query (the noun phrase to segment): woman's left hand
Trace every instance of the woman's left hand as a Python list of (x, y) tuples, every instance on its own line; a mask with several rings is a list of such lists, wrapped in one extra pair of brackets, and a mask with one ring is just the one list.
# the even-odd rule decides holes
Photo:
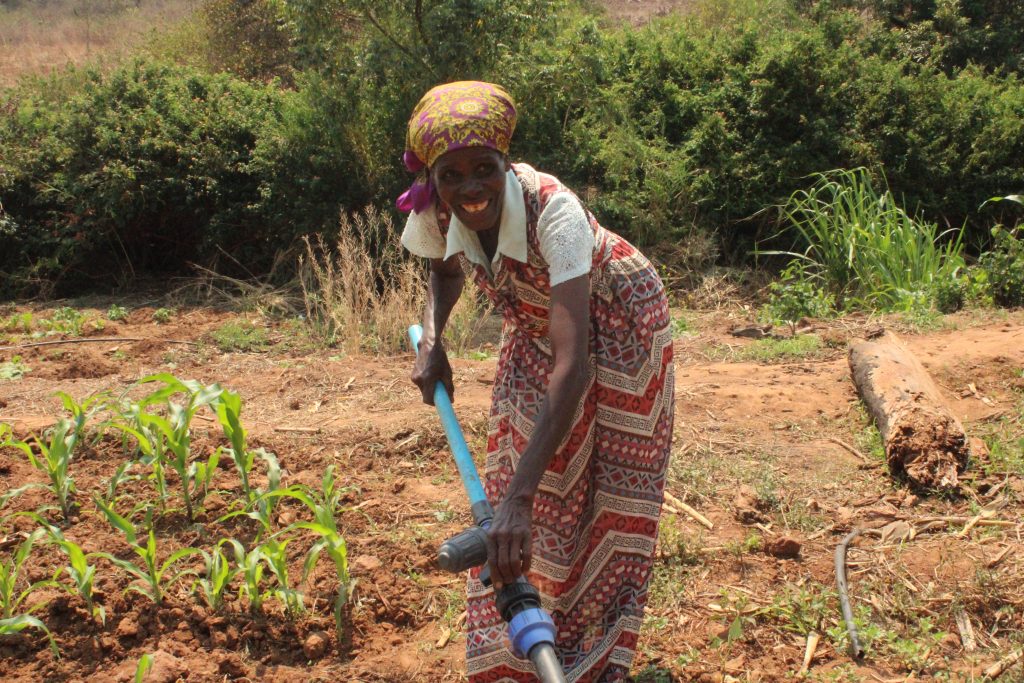
[(488, 531), (488, 554), (492, 580), (496, 586), (513, 583), (517, 578), (529, 570), (532, 558), (531, 548), (532, 540), (531, 530), (533, 500), (523, 498), (514, 497), (503, 500), (496, 509), (494, 518)]

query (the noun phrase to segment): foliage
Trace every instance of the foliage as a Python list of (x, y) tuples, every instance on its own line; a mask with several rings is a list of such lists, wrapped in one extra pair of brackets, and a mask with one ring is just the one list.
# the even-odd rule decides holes
[(762, 317), (773, 323), (795, 322), (805, 317), (814, 318), (829, 318), (835, 313), (835, 297), (823, 289), (820, 284), (808, 276), (806, 263), (799, 261), (793, 261), (784, 270), (780, 280), (773, 282), (769, 285), (769, 298), (762, 311)]
[(24, 441), (16, 441), (8, 437), (0, 443), (0, 447), (13, 447), (23, 452), (33, 467), (46, 474), (50, 482), (45, 485), (28, 485), (18, 490), (38, 486), (48, 489), (57, 499), (58, 505), (65, 520), (70, 519), (74, 504), (73, 497), (76, 491), (75, 483), (69, 469), (75, 447), (78, 441), (77, 434), (81, 432), (85, 414), (79, 414), (74, 421), (62, 419), (49, 431), (48, 441), (36, 437), (33, 442), (40, 452), (40, 457), (36, 455), (31, 444)]
[(199, 549), (187, 547), (177, 550), (161, 563), (158, 558), (158, 550), (154, 531), (150, 527), (145, 544), (139, 542), (135, 528), (132, 524), (97, 497), (94, 500), (110, 524), (123, 533), (131, 549), (142, 561), (142, 566), (117, 557), (110, 553), (101, 552), (94, 555), (105, 559), (136, 578), (137, 582), (131, 584), (125, 592), (134, 591), (148, 597), (157, 605), (162, 605), (166, 590), (187, 574), (195, 574), (195, 570), (191, 569), (175, 572), (171, 570), (179, 561), (187, 557), (199, 554)]
[(20, 356), (14, 356), (11, 360), (0, 363), (0, 381), (5, 380), (18, 380), (23, 378), (26, 373), (31, 371), (31, 368), (26, 365)]
[(203, 19), (208, 31), (207, 47), (211, 64), (218, 70), (228, 71), (245, 79), (268, 80), (279, 78), (288, 83), (291, 73), (290, 32), (280, 17), (279, 9), (287, 3), (264, 0), (253, 0), (249, 2), (240, 2), (236, 0), (211, 0), (202, 9)]
[(278, 113), (281, 96), (274, 88), (245, 84), (225, 75), (214, 75), (148, 60), (137, 60), (107, 73), (89, 70), (27, 82), (2, 96), (0, 123), (0, 193), (16, 226), (6, 238), (8, 264), (0, 287), (9, 291), (38, 291), (45, 283), (51, 291), (76, 285), (121, 282), (140, 271), (157, 272), (179, 269), (188, 260), (210, 260), (220, 246), (242, 260), (265, 235), (250, 209), (258, 181), (245, 168), (261, 130)]
[(908, 310), (926, 303), (936, 283), (954, 281), (963, 265), (961, 231), (939, 232), (937, 226), (916, 220), (899, 207), (888, 188), (880, 193), (875, 190), (865, 168), (851, 170), (818, 174), (812, 189), (795, 192), (783, 209), (790, 233), (795, 237), (795, 251), (763, 253), (783, 253), (796, 258), (802, 265), (791, 264), (790, 274), (797, 273), (817, 286), (835, 296), (846, 309), (860, 307), (885, 310)]
[(153, 320), (158, 324), (167, 324), (174, 317), (175, 311), (172, 309), (161, 307), (156, 309), (155, 309), (152, 315)]
[(105, 610), (103, 606), (96, 604), (93, 588), (96, 570), (96, 566), (89, 564), (89, 558), (95, 554), (86, 555), (79, 545), (65, 538), (60, 530), (49, 526), (47, 530), (53, 540), (67, 556), (69, 564), (62, 569), (72, 579), (74, 590), (67, 589), (82, 598), (90, 615), (100, 623), (105, 624)]
[[(41, 580), (30, 584), (23, 589), (19, 590), (21, 574), (35, 545), (46, 533), (45, 528), (37, 528), (17, 545), (14, 551), (5, 562), (0, 562), (0, 616), (6, 620), (17, 616), (25, 600), (38, 590), (55, 584), (55, 577)], [(42, 607), (44, 603), (39, 603), (29, 608), (24, 614), (29, 614)]]
[(109, 321), (119, 321), (127, 319), (129, 313), (126, 308), (117, 304), (112, 304), (108, 309), (106, 316)]
[(203, 573), (198, 577), (193, 585), (193, 590), (197, 585), (200, 589), (200, 593), (207, 605), (213, 610), (220, 610), (223, 606), (224, 594), (236, 576), (243, 570), (239, 564), (232, 566), (221, 548), (232, 541), (228, 539), (223, 539), (217, 543), (212, 552), (200, 551), (204, 564)]
[(988, 283), (994, 302), (1003, 307), (1024, 306), (1024, 237), (1020, 229), (1006, 230), (1000, 226), (992, 229), (994, 244), (992, 250), (982, 255), (978, 265), (986, 274)]
[(210, 332), (210, 337), (221, 351), (226, 352), (238, 351), (245, 352), (262, 351), (268, 346), (269, 342), (265, 329), (247, 321), (231, 321)]
[(21, 614), (13, 617), (0, 619), (0, 636), (19, 633), (27, 628), (34, 628), (43, 631), (49, 642), (51, 651), (55, 657), (59, 657), (60, 655), (56, 642), (52, 634), (43, 622), (36, 617), (26, 614)]

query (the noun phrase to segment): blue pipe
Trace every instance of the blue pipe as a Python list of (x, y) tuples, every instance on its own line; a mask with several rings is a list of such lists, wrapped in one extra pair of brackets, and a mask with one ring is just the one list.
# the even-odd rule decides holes
[[(488, 505), (487, 498), (449, 397), (443, 383), (439, 381), (435, 386), (434, 395), (435, 406), (440, 417), (464, 487), (474, 510)], [(419, 344), (422, 334), (421, 325), (412, 325), (408, 330), (414, 353), (418, 352)]]

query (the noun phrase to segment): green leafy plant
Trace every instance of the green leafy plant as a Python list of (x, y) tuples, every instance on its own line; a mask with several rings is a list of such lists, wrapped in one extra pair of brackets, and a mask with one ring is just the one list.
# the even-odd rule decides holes
[(127, 319), (129, 313), (126, 308), (117, 304), (112, 304), (108, 309), (106, 313), (107, 319), (111, 321), (119, 321)]
[(42, 621), (35, 617), (27, 614), (23, 614), (12, 617), (0, 619), (0, 636), (11, 635), (19, 633), (27, 628), (34, 628), (44, 632), (48, 640), (51, 651), (55, 657), (59, 657), (60, 655), (55, 639), (50, 631)]
[[(249, 449), (246, 440), (246, 432), (240, 418), (242, 406), (241, 395), (228, 391), (224, 391), (215, 405), (218, 420), (231, 445), (229, 449), (233, 461), (240, 478), (245, 499), (245, 510), (233, 512), (229, 515), (244, 514), (260, 522), (262, 530), (269, 531), (271, 527), (271, 519), (276, 497), (264, 494), (276, 491), (280, 488), (281, 471), (276, 455), (262, 448)], [(257, 455), (267, 465), (267, 492), (251, 486), (250, 477)]]
[(221, 548), (234, 539), (222, 539), (211, 552), (201, 551), (204, 562), (204, 570), (194, 583), (192, 588), (199, 587), (201, 595), (208, 606), (214, 610), (220, 610), (223, 606), (224, 595), (231, 583), (244, 569), (237, 562), (233, 567)]
[(769, 298), (762, 312), (762, 317), (770, 322), (779, 323), (795, 322), (805, 317), (814, 318), (829, 318), (835, 313), (835, 297), (826, 291), (813, 278), (808, 277), (807, 264), (801, 261), (793, 261), (784, 270), (779, 281), (769, 284)]
[(32, 369), (23, 362), (21, 356), (14, 356), (11, 360), (0, 363), (0, 381), (7, 380), (20, 380)]
[(85, 325), (86, 321), (86, 316), (76, 309), (69, 307), (61, 307), (53, 311), (49, 319), (40, 319), (40, 325), (45, 328), (51, 333), (64, 334), (75, 337), (80, 336)]
[(162, 564), (158, 559), (158, 552), (154, 530), (150, 528), (144, 545), (139, 541), (135, 527), (130, 522), (104, 503), (98, 496), (95, 502), (111, 525), (123, 533), (131, 549), (143, 562), (141, 566), (105, 552), (96, 553), (96, 557), (102, 557), (136, 578), (137, 582), (130, 585), (125, 592), (133, 591), (146, 596), (158, 605), (162, 604), (167, 590), (186, 575), (197, 573), (193, 568), (180, 571), (172, 571), (175, 565), (184, 558), (200, 554), (201, 550), (194, 548), (183, 548), (173, 552)]
[(978, 266), (985, 272), (994, 303), (1004, 307), (1024, 306), (1024, 233), (1018, 228), (1010, 231), (998, 226), (992, 229), (993, 249), (981, 255)]
[(811, 189), (794, 193), (783, 208), (784, 217), (801, 251), (765, 251), (760, 253), (789, 255), (804, 264), (792, 267), (791, 272), (816, 283), (819, 288), (835, 295), (845, 308), (862, 307), (886, 310), (907, 310), (926, 302), (934, 283), (954, 279), (963, 265), (963, 230), (939, 231), (936, 225), (917, 220), (900, 208), (888, 188), (880, 193), (874, 189), (867, 168), (838, 170), (816, 175), (817, 180)]
[(210, 337), (221, 351), (228, 352), (234, 351), (249, 352), (265, 350), (269, 343), (266, 330), (246, 321), (232, 321), (210, 332)]
[(248, 600), (250, 613), (257, 614), (261, 609), (265, 594), (262, 586), (265, 566), (262, 547), (258, 546), (247, 552), (240, 542), (235, 539), (229, 539), (235, 558), (235, 562), (242, 580), (239, 587), (238, 595)]
[(137, 664), (134, 676), (134, 683), (143, 683), (145, 677), (152, 667), (153, 663), (153, 654), (146, 653), (141, 656)]
[(47, 488), (57, 499), (60, 510), (65, 520), (70, 519), (74, 505), (73, 498), (76, 491), (75, 484), (69, 469), (77, 439), (76, 435), (81, 429), (81, 425), (84, 421), (84, 415), (79, 415), (74, 422), (62, 418), (49, 432), (48, 442), (38, 438), (34, 439), (34, 443), (40, 452), (41, 458), (36, 455), (31, 445), (24, 441), (15, 441), (9, 438), (0, 443), (0, 447), (12, 447), (22, 451), (26, 456), (33, 467), (47, 475), (50, 483), (45, 485), (33, 484), (23, 487), (19, 491), (37, 487)]
[[(21, 583), (21, 574), (35, 545), (46, 533), (46, 528), (38, 527), (23, 540), (17, 546), (12, 554), (4, 562), (0, 563), (0, 616), (6, 620), (18, 616), (23, 603), (36, 591), (42, 588), (55, 585), (56, 574), (50, 578), (34, 582), (19, 590)], [(44, 606), (45, 603), (39, 603), (30, 607), (23, 614), (28, 615)]]
[(307, 579), (322, 553), (326, 551), (334, 566), (338, 589), (333, 610), (338, 638), (343, 632), (343, 609), (351, 592), (353, 582), (350, 575), (347, 560), (347, 545), (338, 530), (336, 520), (341, 504), (341, 496), (352, 489), (338, 486), (334, 474), (334, 465), (326, 469), (322, 478), (320, 490), (316, 491), (306, 486), (294, 486), (268, 493), (266, 497), (287, 497), (301, 502), (313, 515), (313, 522), (295, 522), (292, 527), (310, 531), (317, 535), (318, 539), (307, 553), (303, 571), (303, 582)]
[(161, 307), (153, 311), (152, 318), (158, 324), (165, 324), (171, 321), (174, 316), (174, 310), (169, 308)]
[(68, 394), (59, 390), (56, 395), (61, 401), (64, 408), (70, 413), (75, 426), (75, 437), (78, 442), (83, 442), (85, 438), (85, 426), (95, 414), (106, 408), (110, 399), (109, 391), (96, 393), (86, 398), (80, 403)]
[(59, 530), (53, 527), (49, 527), (48, 532), (51, 538), (68, 557), (69, 564), (62, 569), (73, 581), (72, 587), (64, 587), (70, 592), (77, 595), (83, 600), (90, 615), (101, 624), (105, 624), (105, 610), (103, 606), (96, 604), (93, 589), (96, 569), (95, 565), (89, 564), (89, 558), (96, 554), (85, 554), (79, 545), (65, 538)]
[(301, 591), (290, 586), (288, 567), (287, 545), (291, 542), (291, 539), (282, 540), (271, 538), (260, 545), (260, 553), (270, 571), (276, 579), (276, 586), (271, 593), (284, 604), (288, 614), (293, 617), (297, 616), (305, 611), (304, 597)]

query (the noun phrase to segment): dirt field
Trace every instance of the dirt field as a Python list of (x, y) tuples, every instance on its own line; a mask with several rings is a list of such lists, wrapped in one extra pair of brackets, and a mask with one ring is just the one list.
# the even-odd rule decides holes
[[(635, 673), (639, 680), (768, 681), (790, 679), (801, 667), (808, 630), (823, 634), (806, 678), (810, 680), (975, 680), (984, 667), (1023, 645), (1024, 561), (1021, 519), (1024, 506), (1024, 312), (949, 316), (930, 332), (917, 334), (892, 320), (941, 387), (971, 435), (999, 445), (990, 455), (978, 447), (961, 496), (915, 494), (887, 477), (844, 358), (846, 342), (880, 321), (853, 318), (823, 325), (801, 339), (819, 341), (789, 357), (777, 354), (787, 341), (757, 341), (728, 335), (740, 316), (722, 310), (716, 313), (682, 312), (678, 344), (675, 446), (668, 490), (714, 523), (708, 530), (678, 507), (663, 518), (658, 561)], [(82, 328), (99, 342), (0, 350), (0, 364), (20, 355), (24, 377), (0, 381), (0, 417), (22, 438), (51, 425), (62, 413), (58, 389), (80, 400), (98, 390), (141, 394), (133, 382), (155, 371), (221, 384), (243, 396), (242, 418), (253, 444), (278, 454), (285, 483), (318, 486), (325, 467), (334, 464), (346, 491), (338, 524), (346, 539), (355, 585), (343, 640), (335, 643), (331, 604), (334, 581), (323, 563), (305, 586), (307, 613), (289, 618), (272, 599), (261, 616), (252, 616), (231, 598), (221, 612), (210, 611), (181, 581), (160, 608), (126, 588), (130, 577), (104, 560), (95, 560), (106, 624), (91, 621), (80, 599), (52, 588), (32, 595), (27, 603), (47, 602), (36, 614), (52, 629), (63, 657), (55, 659), (42, 636), (32, 631), (0, 639), (0, 677), (6, 681), (131, 681), (140, 656), (154, 653), (155, 666), (146, 681), (462, 681), (462, 579), (444, 574), (432, 564), (438, 542), (470, 521), (437, 417), (407, 381), (411, 356), (378, 359), (347, 357), (305, 347), (294, 325), (264, 322), (269, 348), (259, 353), (221, 352), (209, 336), (239, 315), (207, 309), (180, 309), (166, 325), (153, 323), (153, 308), (140, 307), (122, 321)], [(63, 531), (87, 552), (106, 550), (130, 558), (124, 538), (105, 521), (91, 501), (125, 458), (121, 439), (110, 435), (79, 450), (72, 465), (81, 508)], [(187, 546), (210, 548), (220, 537), (253, 538), (255, 526), (246, 517), (217, 522), (238, 494), (238, 477), (222, 461), (212, 494), (193, 526), (179, 512), (157, 519), (156, 532), (161, 557)], [(919, 533), (901, 543), (888, 532), (859, 538), (850, 554), (851, 593), (869, 655), (856, 664), (841, 649), (841, 620), (834, 588), (833, 553), (837, 542), (855, 525), (876, 530), (903, 519)], [(457, 410), (474, 454), (483, 451), (493, 360), (459, 359), (456, 365)], [(18, 451), (0, 452), (0, 492), (43, 479)], [(202, 412), (195, 422), (192, 452), (206, 455), (225, 441), (217, 422)], [(32, 581), (48, 578), (64, 561), (54, 546), (38, 545), (27, 572)], [(31, 520), (8, 517), (0, 534), (5, 562)], [(50, 504), (49, 492), (31, 491), (6, 503), (4, 514)], [(783, 559), (767, 553), (786, 536), (801, 545), (795, 559)], [(281, 503), (277, 523), (284, 525), (305, 514), (302, 506)], [(974, 627), (968, 653), (956, 623), (958, 613)], [(288, 554), (298, 577), (305, 546), (300, 539)], [(126, 483), (128, 498), (147, 496), (147, 481)], [(30, 337), (8, 332), (6, 345), (33, 343)], [(922, 519), (944, 516), (959, 519), (927, 528)], [(104, 318), (103, 308), (82, 310), (89, 321)], [(1021, 680), (1020, 665), (1001, 680)], [(48, 318), (52, 310), (33, 310), (36, 321)], [(864, 453), (864, 462), (838, 442)]]

